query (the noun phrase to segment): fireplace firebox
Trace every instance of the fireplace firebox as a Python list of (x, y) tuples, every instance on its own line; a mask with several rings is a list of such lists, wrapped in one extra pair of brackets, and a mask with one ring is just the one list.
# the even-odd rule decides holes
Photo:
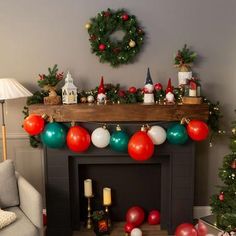
[[(94, 180), (94, 186), (95, 197), (93, 203), (95, 208), (102, 202), (101, 189), (106, 186), (112, 187), (112, 197), (113, 203), (111, 209), (112, 221), (125, 221), (125, 213), (129, 206), (140, 205), (147, 212), (154, 208), (161, 210), (161, 228), (168, 230), (169, 235), (173, 233), (177, 225), (184, 222), (192, 222), (193, 218), (194, 176), (194, 143), (189, 141), (184, 145), (172, 145), (168, 143), (156, 147), (153, 157), (147, 161), (143, 162), (137, 162), (132, 159), (126, 154), (120, 154), (108, 148), (102, 149), (91, 147), (84, 153), (73, 153), (66, 148), (61, 150), (45, 148), (46, 192), (46, 203), (48, 219), (47, 232), (48, 236), (54, 235), (61, 236), (72, 235), (72, 230), (79, 230), (82, 222), (86, 219), (86, 201), (83, 196), (83, 179), (90, 178)], [(131, 134), (140, 128), (140, 123), (132, 123), (121, 124), (126, 131)], [(94, 130), (98, 124), (86, 123), (82, 125), (90, 131)], [(164, 127), (170, 126), (170, 122), (154, 122)], [(110, 125), (109, 130), (115, 129), (115, 125)]]

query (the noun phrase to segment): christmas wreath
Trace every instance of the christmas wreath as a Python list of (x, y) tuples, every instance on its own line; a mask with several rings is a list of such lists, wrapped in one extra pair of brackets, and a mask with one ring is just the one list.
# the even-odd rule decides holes
[[(143, 44), (144, 36), (144, 32), (138, 23), (134, 15), (130, 15), (123, 9), (115, 11), (110, 9), (105, 10), (107, 11), (102, 11), (88, 23), (85, 26), (88, 31), (90, 37), (91, 49), (92, 53), (96, 54), (99, 58), (102, 63), (106, 62), (110, 63), (114, 67), (118, 66), (121, 64), (126, 64), (131, 62), (140, 50)], [(117, 31), (123, 31), (125, 34), (122, 40), (112, 40), (110, 36)]]

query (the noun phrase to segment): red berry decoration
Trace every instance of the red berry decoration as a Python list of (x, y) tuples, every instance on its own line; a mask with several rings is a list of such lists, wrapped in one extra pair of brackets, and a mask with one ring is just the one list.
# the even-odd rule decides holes
[(148, 218), (148, 223), (151, 225), (155, 225), (160, 224), (160, 212), (157, 210), (153, 210), (149, 213)]
[(145, 215), (144, 211), (141, 207), (137, 206), (133, 206), (135, 207), (132, 207), (127, 211), (126, 216), (126, 222), (133, 225), (135, 227), (136, 227), (142, 224), (144, 220)]
[(42, 116), (38, 115), (37, 115), (31, 114), (33, 115), (29, 115), (24, 121), (23, 126), (26, 132), (31, 135), (36, 135), (40, 134), (43, 130), (45, 125), (45, 121)]
[(155, 90), (158, 91), (162, 90), (163, 88), (162, 84), (160, 83), (156, 83), (154, 86)]
[(175, 235), (176, 236), (197, 236), (197, 232), (193, 225), (188, 223), (184, 223), (180, 225), (176, 228)]
[(200, 141), (204, 140), (208, 137), (209, 131), (209, 129), (206, 123), (202, 121), (198, 120), (192, 120), (188, 123), (187, 128), (187, 132), (191, 139), (193, 139), (195, 141)]
[(149, 159), (152, 157), (154, 150), (154, 145), (151, 139), (148, 135), (146, 131), (138, 131), (132, 136), (128, 144), (128, 152), (132, 159), (139, 161), (144, 161)]
[(124, 231), (127, 233), (130, 233), (132, 230), (133, 229), (136, 227), (134, 225), (130, 223), (126, 223), (124, 227)]
[(82, 127), (78, 126), (74, 126), (70, 128), (67, 134), (67, 145), (69, 149), (75, 152), (83, 152), (87, 150), (89, 148), (91, 141), (90, 135), (87, 130)]
[(136, 87), (132, 86), (133, 87), (130, 87), (128, 91), (130, 91), (128, 92), (133, 94), (137, 92), (137, 91)]
[(106, 45), (105, 44), (101, 44), (100, 43), (99, 48), (100, 51), (104, 51), (106, 49)]
[(122, 20), (125, 21), (129, 20), (129, 15), (126, 13), (125, 12), (122, 16)]
[(224, 193), (222, 191), (219, 196), (219, 200), (222, 201), (224, 201)]

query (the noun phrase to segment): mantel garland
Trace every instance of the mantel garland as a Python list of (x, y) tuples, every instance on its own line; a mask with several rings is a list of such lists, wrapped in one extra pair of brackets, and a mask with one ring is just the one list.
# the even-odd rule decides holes
[[(119, 83), (115, 85), (113, 84), (105, 84), (105, 87), (107, 96), (107, 100), (113, 103), (131, 104), (143, 102), (143, 94), (144, 94), (142, 89), (135, 89), (135, 93), (131, 88), (127, 90), (121, 88)], [(203, 102), (208, 104), (209, 108), (209, 118), (207, 122), (211, 131), (210, 142), (210, 146), (212, 146), (211, 140), (212, 142), (213, 135), (218, 134), (225, 133), (220, 128), (220, 119), (222, 116), (220, 110), (220, 106), (219, 102), (215, 103), (215, 104), (210, 101), (204, 96)], [(28, 106), (30, 105), (43, 103), (43, 97), (48, 96), (48, 92), (42, 90), (34, 93), (33, 96), (29, 97), (23, 111), (25, 118), (29, 115)], [(78, 98), (78, 104), (82, 98), (87, 97), (91, 95), (96, 97), (98, 92), (98, 87), (95, 88), (88, 91), (80, 91)], [(30, 136), (30, 143), (32, 147), (36, 147), (40, 146), (41, 142), (40, 137), (36, 135), (37, 136)], [(183, 95), (183, 91), (179, 88), (174, 88), (173, 92), (175, 96), (176, 102), (181, 101)], [(163, 90), (156, 90), (154, 95), (156, 100), (160, 102), (164, 101), (165, 96)], [(58, 95), (62, 91), (57, 91)]]
[[(115, 11), (108, 8), (108, 9), (97, 14), (97, 16), (91, 19), (90, 22), (85, 25), (85, 27), (88, 31), (91, 48), (92, 53), (96, 54), (99, 58), (101, 63), (108, 62), (112, 67), (116, 67), (122, 64), (126, 64), (131, 62), (140, 50), (143, 43), (145, 34), (143, 30), (139, 25), (134, 15), (129, 15), (126, 10), (123, 9)], [(111, 36), (114, 32), (122, 30), (125, 34), (122, 40), (111, 40)]]

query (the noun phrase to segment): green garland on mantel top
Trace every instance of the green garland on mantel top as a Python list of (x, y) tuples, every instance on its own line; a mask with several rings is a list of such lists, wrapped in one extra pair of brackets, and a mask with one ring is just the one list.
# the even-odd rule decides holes
[[(114, 85), (112, 84), (105, 84), (106, 93), (107, 95), (107, 99), (112, 103), (130, 104), (133, 103), (143, 103), (143, 94), (142, 89), (137, 89), (136, 92), (131, 91), (122, 89), (119, 84)], [(207, 122), (211, 130), (210, 145), (211, 147), (211, 142), (213, 135), (217, 134), (225, 133), (220, 128), (220, 119), (222, 116), (220, 110), (220, 106), (219, 102), (215, 103), (215, 104), (210, 101), (204, 96), (203, 102), (208, 104), (209, 108), (209, 117)], [(24, 108), (23, 113), (25, 115), (25, 119), (29, 115), (28, 106), (34, 104), (38, 104), (43, 103), (43, 98), (48, 96), (48, 92), (42, 90), (34, 93), (33, 96), (27, 98), (27, 102)], [(98, 91), (98, 87), (88, 91), (83, 91), (79, 93), (78, 100), (79, 104), (82, 97), (87, 97), (90, 95), (96, 96)], [(32, 147), (38, 147), (41, 143), (39, 136), (30, 136), (30, 143)], [(173, 92), (175, 96), (176, 102), (181, 101), (183, 95), (183, 91), (179, 88), (174, 88)], [(154, 91), (155, 100), (158, 101), (164, 100), (165, 93), (162, 89), (158, 91)], [(61, 90), (58, 90), (56, 94), (61, 95)]]
[[(145, 34), (143, 30), (139, 25), (134, 15), (129, 15), (127, 11), (123, 9), (115, 11), (108, 8), (108, 9), (97, 14), (97, 17), (91, 18), (90, 22), (85, 25), (85, 27), (88, 31), (91, 48), (92, 53), (96, 54), (99, 58), (101, 63), (108, 62), (112, 67), (116, 67), (122, 64), (126, 64), (132, 62), (140, 50), (143, 43)], [(112, 39), (111, 35), (118, 31), (124, 31), (124, 38), (120, 40)]]

